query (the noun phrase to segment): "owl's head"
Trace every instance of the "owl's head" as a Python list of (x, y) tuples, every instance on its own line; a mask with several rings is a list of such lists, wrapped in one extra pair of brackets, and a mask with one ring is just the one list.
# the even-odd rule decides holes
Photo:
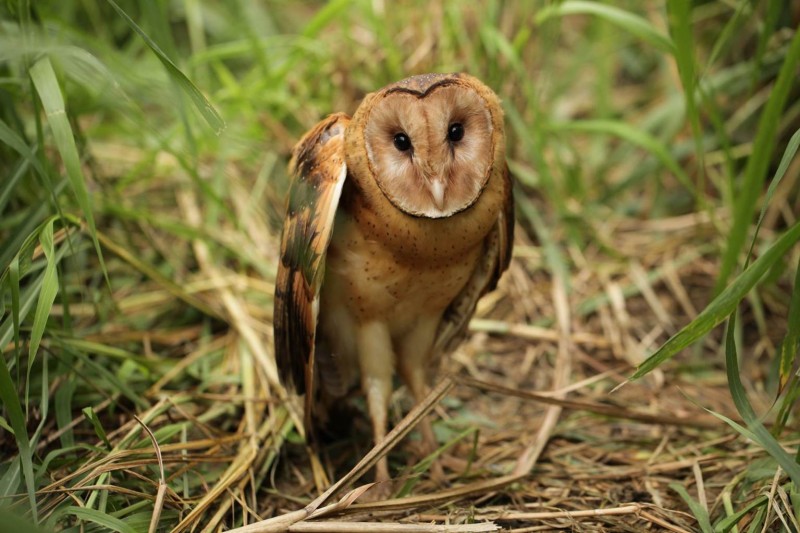
[(362, 179), (371, 177), (388, 200), (397, 208), (409, 215), (430, 218), (446, 217), (468, 208), (479, 198), (495, 166), (504, 164), (504, 140), (502, 112), (497, 95), (476, 78), (463, 74), (425, 74), (404, 79), (367, 96), (357, 110), (346, 132), (348, 170)]

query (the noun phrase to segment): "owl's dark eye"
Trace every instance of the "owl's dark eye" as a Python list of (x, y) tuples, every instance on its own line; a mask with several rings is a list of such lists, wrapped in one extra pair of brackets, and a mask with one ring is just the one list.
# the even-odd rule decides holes
[(412, 146), (410, 139), (405, 133), (400, 132), (394, 135), (394, 145), (396, 149), (402, 152), (409, 150)]
[(449, 141), (453, 142), (457, 142), (461, 140), (464, 136), (464, 126), (460, 123), (454, 123), (449, 126), (447, 135)]

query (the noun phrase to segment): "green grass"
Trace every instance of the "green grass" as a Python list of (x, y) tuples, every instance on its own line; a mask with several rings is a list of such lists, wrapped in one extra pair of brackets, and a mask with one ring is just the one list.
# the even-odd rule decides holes
[[(637, 380), (658, 367), (668, 375), (680, 368), (671, 358), (686, 362), (722, 338), (711, 359), (730, 389), (734, 429), (751, 438), (784, 469), (777, 484), (796, 505), (800, 475), (795, 454), (800, 380), (795, 376), (800, 338), (800, 205), (797, 150), (800, 143), (800, 34), (791, 2), (587, 1), (380, 2), (366, 0), (227, 2), (213, 0), (73, 2), (19, 0), (0, 6), (0, 483), (0, 519), (15, 515), (46, 530), (147, 531), (156, 508), (159, 530), (202, 524), (241, 526), (243, 502), (257, 508), (256, 488), (268, 485), (284, 440), (297, 441), (293, 413), (276, 403), (278, 386), (271, 351), (271, 313), (279, 228), (287, 182), (286, 164), (293, 143), (328, 112), (353, 111), (364, 94), (407, 75), (432, 71), (466, 71), (482, 79), (499, 93), (505, 110), (509, 164), (516, 177), (519, 229), (544, 249), (542, 262), (527, 274), (543, 272), (572, 291), (584, 251), (600, 248), (609, 266), (638, 260), (599, 229), (690, 214), (709, 217), (709, 229), (695, 250), (715, 268), (716, 287), (692, 298), (701, 311), (628, 374)], [(675, 489), (705, 530), (729, 530), (745, 516), (751, 530), (774, 518), (761, 495), (777, 471), (774, 466), (730, 491), (730, 508), (705, 509), (682, 484)], [(774, 341), (757, 364), (776, 375), (777, 387), (744, 384), (737, 363), (747, 358), (763, 301), (769, 311), (759, 334)], [(591, 316), (610, 297), (601, 291), (575, 307), (577, 317)], [(774, 410), (757, 413), (747, 395), (766, 395)], [(163, 510), (154, 503), (162, 466), (167, 474)], [(145, 426), (151, 430), (164, 458), (159, 466)], [(554, 316), (541, 316), (537, 325), (553, 323)], [(614, 270), (596, 263), (596, 275)]]

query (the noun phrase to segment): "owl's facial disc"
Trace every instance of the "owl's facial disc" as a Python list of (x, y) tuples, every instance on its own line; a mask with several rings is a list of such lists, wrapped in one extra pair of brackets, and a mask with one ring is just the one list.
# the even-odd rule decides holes
[(367, 119), (364, 136), (370, 168), (378, 186), (391, 203), (407, 214), (429, 218), (447, 217), (471, 206), (479, 197), (489, 178), (495, 154), (492, 120), (487, 101), (471, 88), (455, 84), (438, 87), (423, 95), (406, 91), (390, 92), (376, 102)]

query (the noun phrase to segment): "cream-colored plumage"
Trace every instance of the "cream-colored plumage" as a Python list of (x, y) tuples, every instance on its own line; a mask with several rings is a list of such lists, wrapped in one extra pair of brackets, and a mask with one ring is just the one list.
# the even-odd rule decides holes
[[(296, 177), (292, 187), (282, 241), (282, 256), (276, 285), (275, 314), (276, 355), (283, 379), (306, 394), (306, 424), (313, 425), (313, 413), (360, 384), (366, 398), (376, 441), (385, 436), (387, 408), (395, 370), (417, 400), (423, 398), (442, 351), (452, 348), (464, 331), (480, 295), (493, 288), (509, 261), (513, 228), (511, 185), (505, 161), (502, 112), (495, 94), (475, 78), (462, 74), (431, 74), (409, 78), (366, 96), (351, 120), (342, 114), (330, 116), (305, 136), (296, 147), (292, 167)], [(377, 479), (389, 478), (385, 460), (377, 465)], [(422, 430), (429, 445), (433, 436), (427, 424)]]

